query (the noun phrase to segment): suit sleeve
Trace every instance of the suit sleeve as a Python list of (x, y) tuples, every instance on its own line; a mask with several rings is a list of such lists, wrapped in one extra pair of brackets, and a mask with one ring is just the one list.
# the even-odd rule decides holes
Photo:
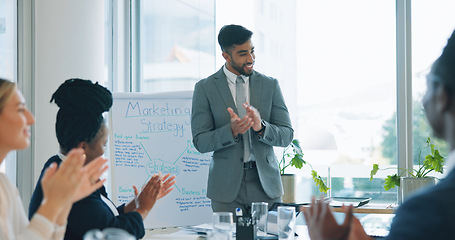
[(293, 131), (290, 118), (289, 113), (287, 108), (279, 85), (277, 80), (275, 80), (274, 83), (275, 84), (272, 99), (272, 104), (271, 108), (269, 121), (262, 121), (265, 126), (265, 130), (262, 136), (256, 135), (260, 142), (272, 146), (286, 147), (290, 144), (293, 138)]
[(92, 229), (119, 228), (125, 230), (139, 239), (145, 235), (145, 231), (142, 218), (140, 214), (136, 212), (131, 212), (120, 214), (116, 217), (99, 196), (99, 194), (94, 193), (86, 198), (74, 204), (72, 208), (69, 216), (67, 230), (73, 234), (78, 235), (81, 239), (86, 232)]
[[(447, 239), (442, 236), (437, 236), (443, 232), (436, 229), (443, 228), (444, 224), (443, 216), (447, 210), (444, 210), (442, 206), (433, 202), (435, 202), (432, 196), (426, 195), (427, 196), (422, 195), (416, 198), (412, 198), (402, 204), (397, 211), (392, 223), (389, 235), (386, 239), (389, 240), (414, 239), (412, 240), (427, 239)], [(435, 215), (435, 213), (440, 215), (437, 217), (430, 217)]]
[(227, 109), (215, 109), (219, 112), (212, 112), (208, 96), (201, 82), (198, 82), (195, 86), (192, 102), (191, 129), (192, 129), (193, 141), (195, 147), (199, 152), (204, 153), (218, 150), (229, 147), (238, 143), (239, 140), (237, 140), (233, 137), (231, 128), (230, 121), (220, 127), (216, 127), (214, 117), (215, 114), (227, 114), (226, 118), (230, 119)]

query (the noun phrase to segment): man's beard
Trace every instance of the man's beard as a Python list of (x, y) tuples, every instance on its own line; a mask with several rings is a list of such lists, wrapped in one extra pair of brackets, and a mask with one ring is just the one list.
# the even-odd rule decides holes
[(239, 66), (233, 61), (231, 61), (231, 64), (232, 68), (241, 74), (247, 76), (251, 76), (253, 73), (253, 69), (248, 73), (244, 71), (244, 66), (248, 64), (241, 65), (243, 66)]

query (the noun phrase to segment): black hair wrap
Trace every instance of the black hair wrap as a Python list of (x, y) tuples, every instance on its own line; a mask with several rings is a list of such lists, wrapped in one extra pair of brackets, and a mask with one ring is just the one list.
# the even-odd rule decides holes
[(62, 84), (52, 96), (51, 101), (54, 101), (60, 109), (57, 114), (56, 127), (57, 138), (61, 149), (67, 152), (78, 145), (79, 143), (84, 141), (90, 143), (98, 132), (104, 120), (102, 114), (110, 109), (113, 101), (111, 92), (107, 89), (97, 83), (93, 84), (90, 80), (76, 79), (69, 79)]

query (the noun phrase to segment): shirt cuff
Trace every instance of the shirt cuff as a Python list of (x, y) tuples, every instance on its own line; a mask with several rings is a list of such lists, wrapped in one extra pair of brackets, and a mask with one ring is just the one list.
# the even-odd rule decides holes
[(30, 222), (29, 226), (29, 230), (30, 230), (36, 233), (41, 236), (42, 236), (43, 239), (50, 239), (53, 234), (55, 230), (55, 228), (54, 224), (45, 217), (41, 215), (36, 213), (37, 214), (34, 214)]

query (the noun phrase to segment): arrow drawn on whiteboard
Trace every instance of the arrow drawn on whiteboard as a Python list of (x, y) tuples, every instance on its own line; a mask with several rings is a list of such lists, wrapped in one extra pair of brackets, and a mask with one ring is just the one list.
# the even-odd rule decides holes
[(161, 173), (165, 175), (169, 173), (176, 176), (179, 175), (180, 171), (180, 167), (175, 164), (164, 161), (160, 159), (151, 159), (150, 155), (149, 155), (144, 146), (140, 143), (144, 151), (150, 160), (146, 165), (146, 171), (148, 175), (148, 176), (144, 184), (148, 182), (151, 177), (155, 174)]

